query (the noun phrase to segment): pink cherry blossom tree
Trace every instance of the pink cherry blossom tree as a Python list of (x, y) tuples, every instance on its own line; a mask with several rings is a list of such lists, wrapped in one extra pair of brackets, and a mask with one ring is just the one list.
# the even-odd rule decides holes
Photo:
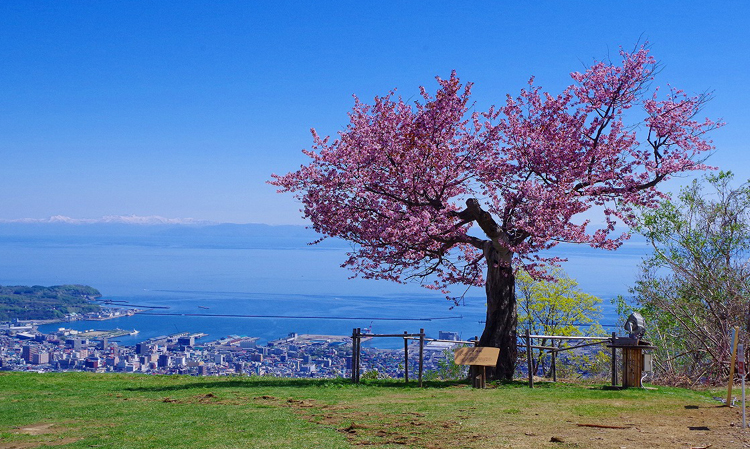
[[(635, 207), (654, 208), (665, 195), (655, 188), (673, 174), (707, 168), (699, 161), (713, 146), (703, 135), (720, 124), (695, 118), (707, 96), (691, 96), (671, 87), (666, 95), (650, 87), (657, 63), (644, 45), (632, 52), (620, 51), (621, 62), (596, 62), (583, 73), (571, 73), (574, 83), (555, 96), (543, 91), (532, 82), (515, 97), (508, 96), (503, 106), (477, 112), (470, 101), (471, 84), (462, 85), (454, 72), (449, 79), (436, 78), (440, 88), (433, 95), (421, 88), (421, 100), (408, 104), (392, 92), (368, 105), (357, 99), (349, 115), (350, 122), (334, 141), (313, 131), (313, 149), (303, 151), (311, 160), (296, 171), (271, 179), (281, 192), (293, 192), (303, 205), (302, 212), (322, 238), (337, 237), (353, 243), (344, 265), (361, 277), (399, 282), (417, 281), (427, 288), (439, 290), (457, 302), (450, 292), (458, 286), (485, 286), (487, 298), (487, 320), (479, 345), (501, 348), (494, 378), (511, 379), (515, 368), (517, 323), (514, 270), (523, 267), (533, 275), (544, 278), (544, 267), (562, 261), (543, 253), (561, 242), (582, 243), (609, 250), (616, 249), (629, 234), (614, 235), (615, 223), (633, 224)], [(589, 210), (602, 214), (604, 225), (594, 226), (579, 216)]]

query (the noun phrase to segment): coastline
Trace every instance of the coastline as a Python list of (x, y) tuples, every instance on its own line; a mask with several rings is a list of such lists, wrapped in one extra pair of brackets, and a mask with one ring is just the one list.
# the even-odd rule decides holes
[(119, 309), (109, 308), (102, 310), (112, 311), (103, 315), (101, 311), (84, 315), (67, 315), (66, 317), (58, 319), (42, 320), (19, 320), (14, 323), (16, 327), (32, 327), (32, 328), (45, 325), (59, 323), (67, 323), (81, 321), (105, 321), (118, 318), (129, 317), (139, 313), (144, 312), (144, 309)]

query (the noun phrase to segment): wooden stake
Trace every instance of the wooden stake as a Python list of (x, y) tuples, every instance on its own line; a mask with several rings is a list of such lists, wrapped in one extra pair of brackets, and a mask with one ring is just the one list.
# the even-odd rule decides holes
[(628, 429), (632, 427), (630, 426), (625, 426), (607, 425), (593, 424), (581, 423), (577, 423), (577, 426), (582, 427), (607, 428), (605, 429)]

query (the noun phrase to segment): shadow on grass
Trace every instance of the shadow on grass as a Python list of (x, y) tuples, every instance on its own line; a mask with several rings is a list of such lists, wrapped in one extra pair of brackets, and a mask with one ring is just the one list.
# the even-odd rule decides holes
[(587, 387), (589, 390), (608, 391), (612, 392), (637, 391), (650, 391), (645, 388), (639, 387), (630, 387), (614, 386), (607, 384), (603, 385), (594, 385)]
[[(414, 381), (406, 382), (395, 380), (363, 380), (360, 385), (353, 385), (350, 379), (341, 378), (331, 379), (302, 379), (280, 378), (247, 377), (239, 379), (195, 381), (183, 383), (176, 379), (174, 385), (130, 387), (123, 389), (127, 391), (151, 391), (155, 392), (197, 389), (242, 388), (249, 389), (273, 387), (278, 388), (308, 388), (312, 387), (325, 388), (353, 388), (366, 387), (408, 389), (419, 389), (418, 383)], [(423, 381), (423, 388), (439, 389), (461, 387), (469, 387), (469, 380), (459, 381)]]
[[(377, 380), (362, 380), (359, 385), (354, 385), (349, 378), (321, 379), (289, 378), (260, 377), (246, 377), (242, 378), (227, 378), (227, 380), (212, 380), (208, 379), (181, 383), (180, 378), (176, 378), (174, 385), (131, 387), (124, 389), (128, 391), (173, 391), (212, 388), (243, 388), (247, 389), (264, 388), (308, 388), (312, 387), (325, 388), (357, 388), (364, 387), (406, 389), (419, 389), (418, 382), (413, 380), (407, 383), (402, 380), (389, 379)], [(470, 388), (470, 380), (425, 380), (422, 389)], [(488, 382), (487, 389), (506, 389), (529, 388), (528, 382), (519, 380), (511, 381), (496, 381)], [(547, 389), (558, 388), (563, 384), (551, 382), (538, 382), (534, 384), (534, 389)], [(603, 389), (600, 387), (593, 387), (593, 389)]]
[[(493, 381), (487, 385), (496, 388), (503, 388), (507, 389), (516, 388), (524, 388), (529, 389), (529, 385), (528, 381), (518, 380), (514, 380), (510, 381), (504, 380), (506, 381)], [(561, 383), (547, 382), (534, 382), (534, 389), (548, 389), (562, 385)]]

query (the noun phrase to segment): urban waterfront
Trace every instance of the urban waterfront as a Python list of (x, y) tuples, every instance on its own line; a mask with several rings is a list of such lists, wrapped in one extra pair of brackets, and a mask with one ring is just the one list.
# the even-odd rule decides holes
[[(354, 327), (371, 328), (377, 333), (417, 332), (423, 327), (428, 335), (435, 336), (442, 330), (457, 331), (462, 339), (468, 339), (482, 333), (484, 314), (484, 298), (468, 298), (465, 305), (449, 309), (451, 304), (444, 298), (422, 294), (407, 295), (350, 296), (236, 293), (226, 292), (150, 292), (141, 296), (107, 297), (103, 299), (120, 301), (117, 307), (138, 309), (142, 312), (129, 316), (124, 315), (103, 321), (80, 320), (67, 323), (52, 323), (39, 326), (40, 332), (51, 333), (64, 326), (79, 331), (94, 329), (126, 329), (139, 331), (138, 335), (127, 335), (116, 338), (121, 345), (134, 345), (142, 341), (163, 335), (185, 332), (210, 334), (204, 342), (228, 335), (258, 337), (261, 344), (294, 332), (301, 334), (350, 335)], [(378, 340), (377, 345), (381, 348), (397, 348), (402, 345), (397, 341)]]
[[(351, 338), (347, 336), (299, 334), (295, 333), (261, 344), (258, 337), (227, 336), (207, 342), (201, 342), (208, 334), (183, 332), (155, 337), (134, 345), (120, 345), (108, 337), (129, 333), (122, 330), (81, 332), (63, 327), (52, 333), (41, 333), (33, 323), (16, 322), (0, 323), (0, 370), (46, 372), (60, 371), (125, 372), (213, 376), (242, 375), (323, 378), (350, 376), (352, 367), (352, 351)], [(404, 378), (404, 349), (382, 349), (363, 347), (361, 360), (363, 372), (374, 371), (381, 377)], [(424, 370), (434, 370), (451, 355), (448, 351), (460, 343), (442, 342), (428, 342), (424, 349)], [(409, 351), (409, 371), (416, 373), (418, 362), (418, 350)], [(440, 332), (437, 337), (444, 340), (460, 340), (457, 332)]]
[[(352, 328), (370, 328), (375, 333), (415, 333), (424, 328), (427, 337), (438, 338), (441, 331), (449, 331), (462, 341), (481, 335), (486, 309), (482, 288), (456, 292), (465, 295), (455, 304), (440, 294), (413, 285), (349, 278), (350, 272), (338, 267), (346, 255), (346, 249), (335, 245), (318, 249), (304, 245), (315, 238), (314, 233), (286, 243), (268, 234), (272, 228), (252, 229), (258, 236), (188, 235), (192, 228), (123, 228), (117, 236), (110, 227), (102, 228), (66, 227), (62, 230), (43, 227), (15, 231), (7, 227), (0, 235), (0, 285), (56, 285), (70, 283), (87, 284), (102, 291), (101, 306), (127, 311), (137, 309), (139, 313), (44, 324), (28, 328), (10, 322), (0, 328), (0, 369), (32, 371), (78, 370), (221, 375), (244, 374), (315, 377), (346, 376), (350, 361)], [(616, 252), (599, 251), (581, 246), (566, 246), (558, 252), (571, 259), (563, 267), (580, 282), (580, 289), (603, 298), (601, 322), (609, 332), (618, 319), (609, 298), (625, 293), (634, 280), (637, 264), (645, 249), (643, 242), (631, 242)], [(403, 373), (403, 339), (395, 338), (363, 341), (363, 367), (396, 378)], [(429, 345), (424, 369), (434, 369), (444, 357), (443, 347)], [(114, 331), (123, 330), (112, 338), (83, 338), (89, 330)], [(299, 337), (305, 335), (324, 335), (313, 340)], [(192, 336), (192, 345), (184, 342)]]

